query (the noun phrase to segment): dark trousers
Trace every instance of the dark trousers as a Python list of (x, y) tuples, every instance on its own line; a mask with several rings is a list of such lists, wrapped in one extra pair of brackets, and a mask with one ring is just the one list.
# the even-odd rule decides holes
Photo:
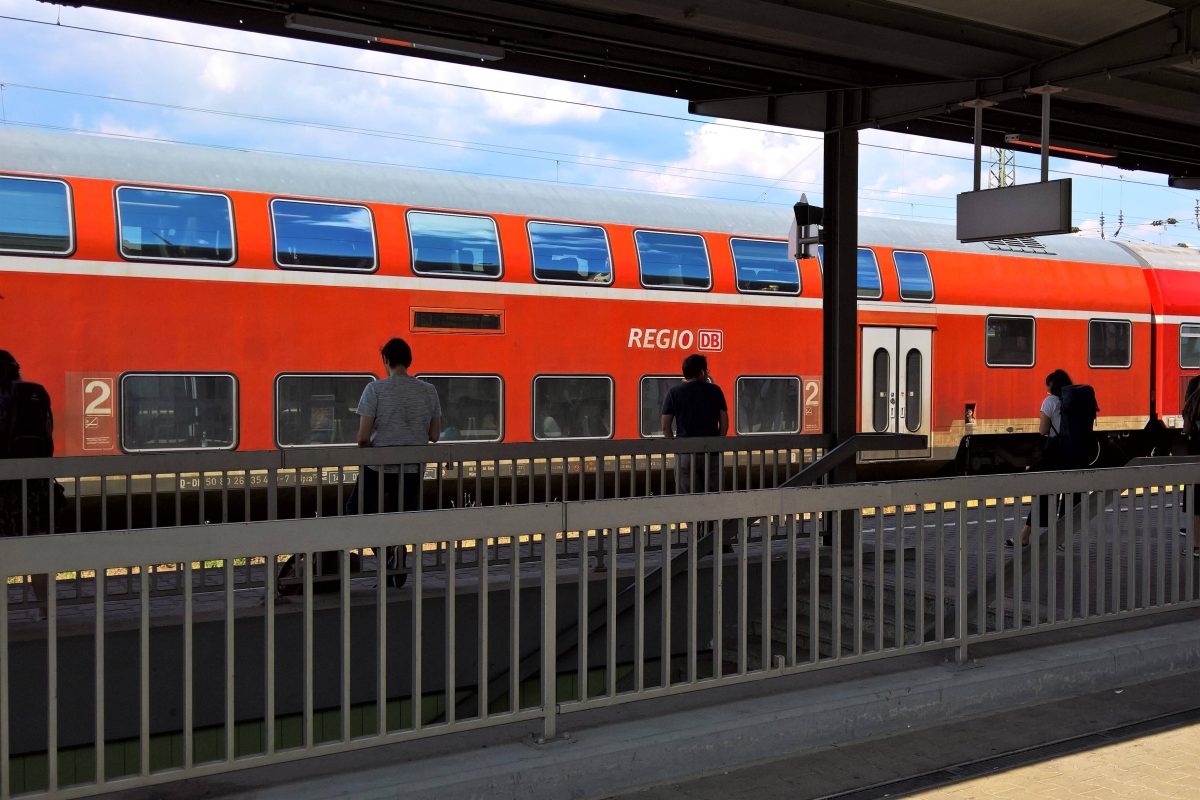
[[(380, 494), (380, 470), (365, 466), (359, 476), (358, 483), (346, 502), (345, 514), (359, 514), (359, 497), (362, 497), (362, 514), (383, 513), (420, 510), (422, 477), (420, 471), (407, 471), (413, 465), (401, 465), (402, 472), (384, 472), (382, 476), (382, 498)], [(407, 576), (396, 573), (404, 568), (403, 548), (396, 546), (386, 548), (387, 567), (389, 574), (389, 583), (397, 588), (403, 584)], [(417, 470), (422, 469), (421, 465), (417, 465)]]

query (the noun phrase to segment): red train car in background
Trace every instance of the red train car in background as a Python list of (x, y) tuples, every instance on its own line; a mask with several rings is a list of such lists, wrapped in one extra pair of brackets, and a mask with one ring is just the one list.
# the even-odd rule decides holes
[[(56, 398), (58, 454), (289, 448), (354, 442), (355, 406), (364, 383), (381, 372), (377, 348), (390, 336), (405, 336), (415, 349), (414, 371), (437, 386), (444, 410), (444, 439), (452, 441), (624, 438), (657, 436), (660, 401), (688, 352), (708, 352), (714, 378), (726, 390), (736, 433), (819, 432), (822, 402), (820, 261), (791, 261), (784, 241), (790, 210), (217, 149), (0, 129), (0, 345), (19, 355), (26, 378), (44, 383)], [(1116, 443), (1162, 421), (1177, 427), (1182, 383), (1200, 371), (1200, 258), (1187, 251), (1067, 237), (960, 244), (948, 226), (864, 217), (858, 259), (861, 430), (925, 433), (928, 451), (898, 454), (929, 469), (952, 462), (966, 441), (1004, 440), (1036, 430), (1045, 374), (1060, 367), (1095, 387), (1102, 409), (1097, 425)]]

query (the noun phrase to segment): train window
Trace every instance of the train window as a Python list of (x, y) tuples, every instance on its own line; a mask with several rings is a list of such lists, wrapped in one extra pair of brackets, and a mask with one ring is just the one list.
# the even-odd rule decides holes
[(356, 410), (364, 387), (376, 377), (370, 374), (282, 374), (276, 378), (276, 440), (279, 447), (294, 447), (356, 444), (359, 419)]
[(1189, 324), (1185, 323), (1180, 325), (1180, 368), (1195, 369), (1200, 368), (1200, 324)]
[(987, 316), (986, 321), (985, 346), (985, 364), (991, 367), (1033, 367), (1035, 360), (1035, 321), (1033, 317)]
[(667, 392), (671, 387), (681, 382), (679, 374), (668, 376), (642, 376), (639, 385), (639, 429), (642, 437), (662, 437), (661, 419), (663, 403)]
[(237, 386), (232, 374), (192, 374), (128, 373), (121, 378), (121, 446), (128, 452), (213, 449), (232, 449), (237, 443)]
[(887, 432), (891, 425), (890, 405), (891, 383), (891, 368), (889, 351), (885, 348), (878, 348), (875, 352), (873, 358), (873, 391), (872, 424), (875, 432)]
[(736, 274), (737, 286), (740, 292), (799, 294), (801, 288), (797, 262), (788, 256), (787, 242), (733, 238), (730, 243)]
[(1126, 320), (1106, 320), (1094, 319), (1089, 321), (1089, 366), (1100, 368), (1127, 368), (1131, 366), (1131, 322)]
[(539, 376), (534, 379), (533, 396), (534, 439), (571, 439), (610, 438), (612, 434), (613, 410), (613, 383), (611, 378), (604, 376)]
[(923, 359), (921, 351), (916, 348), (911, 348), (906, 355), (906, 371), (905, 424), (908, 432), (916, 432), (920, 430), (922, 419), (923, 404), (922, 389), (922, 363)]
[(65, 182), (57, 180), (0, 176), (0, 251), (49, 255), (69, 255), (74, 248), (70, 190)]
[(635, 240), (639, 261), (642, 285), (649, 287), (675, 288), (699, 290), (708, 290), (711, 286), (711, 273), (707, 252), (703, 238), (699, 235), (648, 231), (635, 231)]
[(893, 251), (893, 260), (899, 284), (899, 293), (902, 300), (910, 301), (931, 302), (934, 298), (933, 280), (927, 256), (923, 253), (919, 252)]
[(502, 269), (498, 234), (495, 221), (489, 217), (419, 211), (409, 211), (407, 215), (413, 268), (418, 274), (446, 275), (460, 277), (494, 279), (501, 277)]
[(501, 378), (495, 375), (423, 375), (416, 376), (433, 385), (437, 391), (442, 411), (442, 430), (440, 441), (447, 442), (480, 441), (498, 441), (502, 439), (503, 403), (503, 386)]
[(276, 198), (271, 201), (271, 218), (274, 235), (276, 264), (285, 268), (324, 269), (328, 270), (371, 271), (377, 267), (374, 230), (371, 212), (364, 206), (290, 200)]
[(532, 254), (534, 277), (540, 281), (557, 282), (578, 282), (604, 284), (611, 284), (613, 279), (611, 254), (606, 233), (602, 227), (531, 221), (527, 227)]
[[(881, 280), (877, 261), (873, 251), (868, 248), (857, 248), (857, 298), (862, 299), (879, 299), (882, 295)], [(818, 245), (817, 252), (819, 266), (823, 274), (824, 245)]]
[(793, 433), (799, 431), (799, 410), (800, 380), (793, 377), (743, 377), (736, 380), (736, 399), (737, 413), (736, 426), (738, 434), (773, 433)]
[(143, 260), (233, 263), (235, 256), (231, 200), (222, 194), (123, 186), (116, 189), (118, 225), (121, 255), (128, 259)]

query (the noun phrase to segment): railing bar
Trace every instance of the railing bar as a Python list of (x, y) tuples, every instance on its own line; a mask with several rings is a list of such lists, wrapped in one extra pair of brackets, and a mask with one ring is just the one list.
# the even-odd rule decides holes
[[(1064, 537), (1061, 543), (1064, 563), (1064, 587), (1063, 612), (1059, 621), (1069, 621), (1074, 618), (1075, 588), (1074, 542), (1077, 533), (1076, 514), (1077, 502), (1081, 499), (1080, 495), (1074, 492), (1069, 492), (1063, 495), (1063, 505), (1062, 510), (1066, 521)], [(1070, 514), (1066, 504), (1070, 502)]]
[(1182, 522), (1182, 516), (1180, 510), (1180, 504), (1182, 492), (1182, 485), (1173, 482), (1170, 487), (1172, 498), (1172, 511), (1170, 515), (1170, 520), (1164, 530), (1164, 540), (1167, 550), (1169, 582), (1168, 597), (1168, 602), (1172, 604), (1178, 603), (1180, 599), (1181, 560), (1180, 556), (1185, 555), (1172, 544), (1175, 540), (1175, 531), (1185, 532)]
[[(1194, 526), (1196, 497), (1193, 483), (1186, 483), (1183, 488), (1184, 495), (1187, 505), (1187, 510), (1182, 521), (1183, 529), (1185, 533), (1185, 547), (1183, 555), (1185, 578), (1185, 600), (1190, 602), (1196, 599), (1195, 570), (1192, 565), (1196, 560), (1194, 555), (1197, 551), (1197, 533)], [(1192, 554), (1191, 559), (1189, 563), (1189, 554)]]
[(917, 645), (925, 644), (925, 505), (924, 500), (917, 500), (917, 566), (916, 591), (912, 594), (916, 595), (917, 603)]
[[(95, 713), (94, 718), (94, 746), (96, 785), (102, 785), (105, 781), (105, 685), (105, 628), (106, 570), (99, 566), (95, 571), (94, 585), (95, 589), (94, 646), (95, 655), (94, 700)], [(0, 598), (0, 626), (6, 624), (7, 612), (2, 604), (7, 599), (7, 592), (3, 592)], [(7, 641), (0, 630), (0, 652), (4, 657), (0, 662), (7, 662)], [(0, 697), (0, 705), (4, 710), (1, 725), (7, 722), (8, 713), (6, 701)], [(0, 663), (0, 682), (7, 692), (6, 678), (3, 673), (6, 664)], [(0, 775), (9, 775), (7, 764), (0, 763)], [(7, 742), (6, 731), (0, 729), (0, 740)], [(7, 785), (7, 779), (0, 779), (0, 783)]]
[(902, 502), (898, 504), (897, 513), (896, 536), (894, 550), (894, 556), (896, 568), (896, 605), (893, 642), (894, 648), (901, 649), (906, 645), (905, 605), (905, 594), (906, 590), (905, 575), (906, 568), (904, 543), (906, 527), (906, 504)]
[[(158, 485), (157, 474), (152, 473), (150, 476), (150, 501), (151, 505), (150, 512), (150, 522), (151, 528), (158, 528)], [(78, 495), (78, 482), (76, 482), (76, 495)]]
[[(865, 559), (863, 549), (862, 513), (860, 509), (853, 509), (851, 516), (853, 527), (852, 535), (853, 559), (853, 611), (854, 615), (853, 626), (853, 649), (854, 655), (862, 655), (864, 647), (864, 631)], [(879, 521), (881, 508), (876, 507), (876, 520)]]
[(616, 611), (618, 556), (618, 528), (612, 527), (607, 530), (609, 556), (608, 563), (606, 610), (607, 615), (606, 634), (606, 675), (607, 693), (610, 698), (616, 696), (617, 636), (617, 616)]
[(1143, 487), (1142, 497), (1143, 515), (1143, 528), (1141, 532), (1142, 550), (1142, 579), (1141, 606), (1148, 609), (1152, 604), (1151, 581), (1151, 539), (1153, 531), (1153, 522), (1151, 516), (1151, 507), (1149, 487)]
[(313, 574), (315, 570), (315, 552), (309, 551), (297, 555), (297, 564), (302, 554), (304, 559), (303, 580), (303, 640), (304, 644), (303, 663), (303, 747), (307, 750), (312, 749), (314, 736), (313, 727), (313, 686), (314, 682), (313, 669), (313, 599)]
[[(456, 639), (457, 595), (456, 576), (459, 551), (457, 540), (447, 540), (445, 546), (447, 551), (445, 575), (446, 586), (445, 591), (445, 634), (446, 638), (445, 649), (446, 664), (445, 691), (446, 723), (451, 725), (455, 721), (456, 703)], [(544, 548), (553, 546), (552, 542), (543, 541)]]
[[(798, 519), (796, 514), (788, 514), (781, 518), (786, 529), (787, 543), (787, 572), (786, 591), (787, 595), (785, 612), (787, 616), (786, 623), (785, 663), (789, 668), (797, 664), (797, 632), (796, 628), (797, 600), (797, 529)], [(777, 472), (773, 469), (772, 482), (777, 476)], [(776, 454), (773, 450), (773, 460), (777, 464)]]
[(150, 598), (148, 582), (148, 572), (145, 565), (139, 565), (139, 713), (139, 774), (145, 776), (150, 774), (149, 756), (150, 748), (150, 732), (149, 728), (150, 702)]
[[(58, 787), (58, 689), (57, 624), (57, 596), (56, 573), (53, 569), (48, 572), (46, 597), (47, 609), (47, 701), (48, 730), (47, 735), (48, 789), (52, 794)], [(0, 589), (7, 593), (7, 583)], [(143, 670), (147, 660), (143, 656)], [(9, 710), (6, 706), (3, 712), (7, 714)], [(7, 658), (8, 654), (2, 654)]]
[[(414, 731), (423, 729), (423, 606), (424, 584), (424, 550), (422, 541), (413, 544), (412, 591), (412, 692), (410, 700), (412, 726)], [(514, 705), (513, 712), (518, 709)]]
[(1133, 610), (1136, 606), (1137, 583), (1136, 578), (1136, 534), (1137, 528), (1136, 524), (1135, 489), (1131, 487), (1125, 491), (1127, 498), (1125, 520), (1126, 535), (1125, 540), (1125, 585), (1123, 594), (1125, 598), (1125, 610)]
[(235, 675), (235, 647), (236, 619), (234, 601), (234, 558), (226, 555), (223, 565), (224, 591), (224, 626), (225, 644), (224, 651), (225, 673), (224, 679), (225, 721), (225, 760), (230, 763), (236, 759), (236, 723), (235, 702), (236, 698)]
[(1155, 522), (1156, 534), (1155, 539), (1157, 584), (1155, 594), (1157, 607), (1165, 604), (1166, 561), (1166, 552), (1168, 540), (1168, 534), (1165, 527), (1165, 509), (1166, 497), (1165, 486), (1159, 485), (1157, 489), (1158, 500), (1156, 504)]
[[(1031, 557), (1029, 574), (1030, 584), (1030, 605), (1031, 627), (1036, 628), (1040, 626), (1042, 621), (1041, 571), (1042, 533), (1042, 526), (1047, 524), (1048, 520), (1043, 519), (1043, 504), (1040, 495), (1033, 495), (1031, 499), (1031, 512), (1033, 524), (1031, 531), (1030, 546)], [(1049, 547), (1054, 547), (1052, 533), (1048, 535)], [(1049, 499), (1045, 504), (1046, 512), (1049, 512)]]
[(644, 536), (645, 530), (642, 525), (633, 525), (631, 531), (633, 539), (635, 562), (635, 621), (634, 654), (635, 689), (639, 693), (645, 689), (644, 680), (644, 670), (645, 648), (644, 644), (645, 624), (645, 593)]
[(275, 603), (277, 587), (276, 576), (277, 556), (272, 547), (264, 558), (264, 628), (265, 694), (265, 755), (272, 755), (276, 749), (275, 726), (276, 705), (275, 666)]
[(772, 561), (773, 555), (774, 527), (777, 518), (772, 515), (762, 519), (760, 523), (763, 531), (761, 557), (760, 556), (762, 573), (761, 586), (761, 651), (763, 669), (768, 670), (773, 669), (772, 658), (772, 640), (773, 636), (771, 606)]
[(955, 521), (957, 540), (955, 591), (955, 615), (956, 631), (955, 638), (957, 642), (956, 655), (958, 663), (967, 663), (967, 645), (969, 630), (969, 622), (967, 604), (969, 592), (968, 582), (969, 578), (968, 550), (969, 534), (967, 528), (967, 498), (961, 497), (955, 500)]
[[(996, 577), (996, 589), (994, 599), (994, 603), (996, 610), (996, 622), (995, 629), (1000, 632), (1006, 628), (1006, 574), (1004, 552), (1004, 543), (1007, 535), (1013, 537), (1017, 536), (1015, 522), (1019, 504), (1015, 498), (1012, 507), (1012, 520), (1005, 519), (1008, 516), (1006, 498), (997, 499), (998, 507), (997, 512), (998, 516), (994, 549), (994, 573)], [(1014, 552), (1019, 555), (1019, 551), (1014, 548)]]
[(875, 637), (874, 648), (876, 652), (883, 650), (884, 644), (884, 573), (885, 525), (886, 517), (883, 513), (883, 508), (879, 506), (877, 516), (876, 538), (874, 551), (874, 565), (875, 573), (873, 577), (875, 600)]
[[(101, 510), (100, 531), (108, 531), (107, 520), (108, 498), (108, 491), (107, 487), (108, 481), (108, 475), (100, 475)], [(23, 530), (28, 530), (26, 520), (26, 524)], [(23, 491), (22, 497), (25, 496)]]
[(821, 525), (829, 518), (814, 511), (811, 515), (812, 526), (810, 532), (809, 559), (809, 661), (814, 664), (820, 660), (820, 612), (819, 597), (821, 546)]
[(673, 651), (671, 646), (672, 634), (672, 577), (671, 560), (672, 550), (669, 525), (660, 524), (660, 571), (662, 587), (661, 592), (661, 642), (660, 658), (661, 666), (661, 686), (667, 689), (671, 684), (670, 673), (671, 659)]
[[(173, 525), (178, 526), (182, 524), (182, 495), (183, 491), (182, 480), (183, 482), (182, 471), (173, 473), (173, 492), (175, 503), (175, 515)], [(101, 491), (103, 503), (103, 485)]]
[(74, 485), (74, 496), (75, 524), (74, 532), (82, 532), (82, 517), (81, 496), (82, 492), (81, 483), (81, 476), (77, 476), (73, 479)]
[(1095, 616), (1104, 616), (1107, 607), (1108, 565), (1108, 527), (1110, 520), (1110, 516), (1106, 511), (1110, 504), (1112, 495), (1111, 490), (1104, 490), (1100, 499), (1100, 516), (1096, 542), (1097, 564), (1094, 583), (1096, 590)]
[[(510, 640), (509, 691), (510, 713), (520, 712), (520, 615), (520, 580), (519, 535), (510, 534), (510, 569), (509, 614)], [(530, 502), (533, 502), (532, 484), (530, 484)], [(530, 475), (533, 470), (533, 464), (531, 459), (529, 467)]]
[(577, 649), (579, 654), (577, 668), (578, 696), (581, 702), (587, 700), (588, 650), (589, 612), (589, 574), (588, 531), (580, 529), (577, 533), (579, 543), (578, 552), (579, 568), (578, 607), (577, 616), (578, 644)]
[(1079, 592), (1080, 618), (1086, 618), (1090, 616), (1092, 603), (1090, 574), (1091, 570), (1091, 538), (1093, 521), (1092, 510), (1093, 499), (1098, 500), (1103, 495), (1086, 492), (1080, 493), (1081, 501), (1084, 505), (1079, 534), (1079, 563), (1080, 585)]
[(222, 522), (229, 522), (228, 507), (228, 470), (223, 469), (219, 472), (221, 483), (221, 496)]
[[(746, 674), (748, 667), (748, 603), (750, 594), (748, 576), (748, 549), (749, 529), (745, 516), (737, 519), (738, 543), (736, 555), (738, 575), (737, 593), (738, 603), (738, 631), (737, 652), (738, 656), (737, 669), (739, 675)], [(734, 480), (736, 483), (736, 461), (734, 471)], [(723, 526), (723, 520), (718, 520), (718, 525)]]
[[(452, 507), (467, 507), (468, 505), (464, 495), (464, 478), (463, 474), (464, 468), (463, 462), (459, 461), (454, 463), (456, 472), (455, 487), (456, 495), (452, 503)], [(443, 482), (439, 477), (439, 502), (438, 507), (443, 509), (441, 486)], [(447, 695), (447, 707), (451, 708), (454, 704)]]
[(193, 733), (193, 708), (194, 704), (193, 667), (193, 562), (189, 558), (184, 561), (183, 590), (184, 617), (183, 630), (183, 703), (184, 707), (183, 724), (184, 769), (189, 769), (193, 766), (194, 758)]
[(556, 738), (558, 705), (557, 692), (557, 654), (556, 649), (557, 633), (557, 545), (558, 531), (553, 529), (542, 534), (542, 625), (540, 647), (542, 659), (540, 672), (541, 692), (541, 708), (543, 716), (543, 742)]
[(842, 629), (843, 625), (842, 610), (844, 592), (842, 582), (842, 535), (843, 511), (836, 508), (833, 512), (833, 520), (834, 525), (831, 538), (831, 554), (830, 559), (832, 575), (832, 614), (831, 623), (832, 645), (832, 656), (834, 660), (840, 659), (842, 654)]
[[(376, 656), (376, 688), (377, 722), (376, 729), (377, 735), (382, 736), (388, 732), (387, 721), (388, 700), (387, 683), (388, 653), (387, 636), (388, 586), (386, 547), (377, 544), (373, 547), (376, 563), (376, 635), (377, 639)], [(403, 548), (400, 553), (401, 563), (404, 559)]]
[(478, 658), (479, 665), (478, 678), (478, 718), (487, 719), (489, 715), (488, 679), (489, 657), (489, 577), (488, 540), (484, 538), (476, 540), (476, 564), (478, 572), (479, 598), (479, 627)]
[(938, 512), (938, 522), (936, 530), (935, 549), (935, 574), (936, 586), (935, 635), (936, 641), (941, 642), (945, 641), (945, 530), (946, 502), (939, 500), (937, 504)]
[(353, 737), (351, 726), (351, 609), (350, 601), (351, 569), (351, 552), (348, 548), (339, 551), (339, 559), (341, 635), (341, 700), (340, 723), (343, 743), (348, 743)]
[[(987, 606), (986, 577), (987, 558), (986, 535), (986, 520), (987, 498), (980, 498), (977, 507), (977, 529), (976, 533), (977, 543), (977, 554), (975, 591), (977, 609), (976, 630), (977, 634), (982, 635), (987, 631), (986, 616)], [(1002, 498), (996, 498), (996, 503), (993, 507), (999, 510), (1002, 509)]]
[[(688, 609), (687, 654), (688, 658), (687, 667), (688, 682), (695, 683), (698, 679), (698, 555), (697, 550), (698, 546), (697, 537), (690, 535), (684, 545), (687, 549), (688, 566), (687, 601)], [(677, 534), (679, 528), (678, 524), (673, 524)]]
[[(0, 621), (0, 800), (8, 800), (11, 796), (10, 746), (9, 726), (10, 712), (9, 669), (10, 657), (8, 579), (7, 570), (0, 570)], [(97, 781), (103, 783), (102, 760), (102, 738), (97, 736)], [(102, 719), (103, 709), (102, 700), (97, 705), (98, 719)], [(98, 678), (97, 683), (98, 697), (102, 698), (101, 684)], [(98, 658), (102, 665), (102, 649)], [(97, 723), (98, 729), (102, 723)], [(98, 673), (102, 667), (98, 667)]]
[[(710, 534), (713, 542), (711, 552), (713, 574), (712, 593), (713, 646), (712, 651), (713, 667), (712, 678), (721, 678), (723, 670), (723, 574), (724, 570), (723, 547), (723, 525), (717, 525), (715, 530)], [(702, 522), (689, 522), (689, 536), (697, 540), (702, 538)]]

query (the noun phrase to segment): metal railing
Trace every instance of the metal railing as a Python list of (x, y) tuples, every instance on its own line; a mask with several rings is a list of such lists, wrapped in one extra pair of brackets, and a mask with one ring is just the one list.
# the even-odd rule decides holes
[[(13, 605), (10, 590), (0, 597), (0, 694), (0, 795), (78, 796), (511, 722), (541, 720), (544, 738), (557, 736), (561, 714), (920, 651), (948, 649), (964, 660), (972, 643), (1198, 605), (1197, 538), (1191, 512), (1200, 465), (1192, 463), (1104, 470), (512, 505), (322, 519), (310, 518), (0, 540), (0, 573), (9, 576), (73, 574), (83, 600), (67, 606), (52, 590), (41, 607)], [(156, 599), (146, 567), (128, 570), (133, 593), (112, 599), (110, 571), (130, 565), (178, 564), (183, 595)], [(294, 595), (282, 595), (276, 567), (285, 553), (296, 553)], [(1018, 537), (1027, 512), (1035, 526), (1030, 547), (1005, 548), (1005, 537)], [(320, 582), (306, 565), (332, 559), (334, 579)], [(400, 547), (406, 558), (391, 571), (378, 555)], [(200, 591), (206, 569), (220, 591)], [(389, 576), (404, 574), (405, 588), (388, 588)]]

